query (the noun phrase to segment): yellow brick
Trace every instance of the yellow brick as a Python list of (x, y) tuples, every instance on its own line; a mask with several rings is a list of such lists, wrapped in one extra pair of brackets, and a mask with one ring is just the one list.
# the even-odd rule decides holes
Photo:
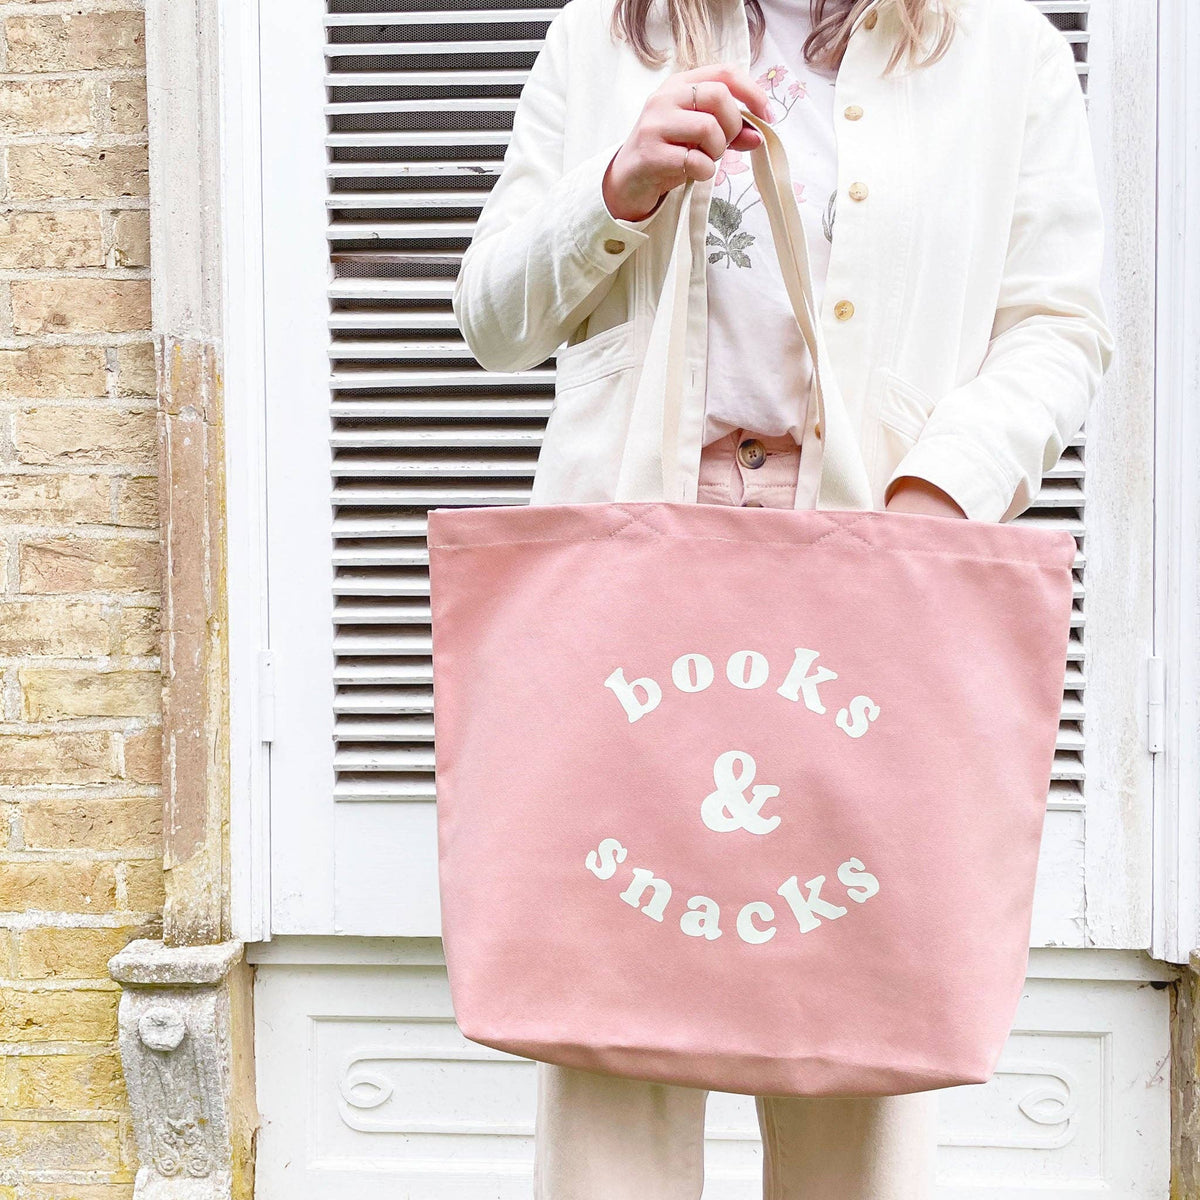
[(133, 1183), (78, 1184), (56, 1183), (32, 1183), (25, 1186), (23, 1200), (133, 1200)]
[(0, 215), (0, 267), (16, 269), (96, 267), (104, 266), (100, 218), (98, 212), (64, 210), (48, 212), (11, 212)]
[(57, 1109), (69, 1111), (118, 1109), (124, 1107), (126, 1094), (118, 1055), (110, 1054), (52, 1054), (22, 1055), (15, 1058), (15, 1106), (24, 1109)]
[(23, 719), (32, 722), (44, 722), (73, 717), (155, 717), (159, 715), (162, 683), (160, 672), (138, 671), (23, 668), (17, 672), (23, 699)]
[(76, 13), (45, 16), (13, 17), (4, 22), (8, 45), (7, 72), (22, 73), (86, 70), (101, 68), (135, 68), (144, 66), (144, 27), (141, 13), (128, 11)]
[(90, 732), (60, 732), (49, 734), (0, 734), (0, 785), (24, 786), (99, 783), (117, 781), (116, 757), (111, 734), (103, 731)]
[(122, 346), (117, 349), (117, 393), (122, 396), (154, 396), (158, 393), (153, 343), (146, 342)]
[(117, 900), (115, 863), (62, 860), (47, 859), (32, 861), (0, 862), (0, 910), (10, 912), (37, 910), (61, 912), (110, 912), (115, 908)]
[(121, 479), (118, 484), (116, 524), (124, 526), (138, 528), (157, 528), (159, 524), (158, 481), (153, 475)]
[(7, 134), (42, 133), (61, 133), (70, 134), (88, 132), (93, 128), (93, 88), (91, 82), (83, 79), (17, 80), (0, 81), (0, 132)]
[(164, 904), (164, 875), (161, 860), (151, 861), (131, 861), (126, 864), (126, 908), (132, 912), (149, 913), (158, 912)]
[(21, 805), (20, 819), (25, 847), (29, 849), (49, 849), (160, 852), (162, 833), (162, 802), (159, 797), (151, 797), (75, 800), (47, 798)]
[(17, 1200), (17, 1189), (12, 1186), (0, 1186), (0, 1200)]
[(146, 148), (142, 146), (62, 146), (39, 144), (7, 146), (7, 155), (10, 199), (103, 199), (120, 196), (148, 196), (148, 165)]
[(145, 267), (150, 265), (150, 237), (148, 212), (141, 210), (128, 210), (118, 215), (114, 222), (114, 239), (113, 243), (118, 265), (124, 267)]
[(122, 655), (155, 656), (161, 654), (161, 611), (156, 607), (131, 606), (122, 610), (119, 618), (117, 652)]
[[(91, 990), (82, 988), (24, 991), (0, 987), (0, 1042), (56, 1042), (113, 1043), (116, 1035), (116, 1011), (119, 994), (117, 990)], [(0, 1149), (0, 1162), (5, 1158)]]
[(147, 98), (145, 80), (140, 78), (116, 80), (110, 84), (109, 115), (110, 123), (113, 132), (124, 134), (134, 134), (145, 133), (147, 126)]
[[(0, 601), (0, 656), (24, 655), (39, 656), (81, 657), (109, 654), (111, 637), (108, 619), (101, 605), (89, 602), (47, 598), (45, 599)], [(120, 653), (142, 653), (137, 650), (119, 650)]]
[(108, 977), (107, 961), (136, 936), (148, 936), (148, 931), (138, 928), (70, 928), (41, 927), (18, 932), (17, 947), (18, 976), (27, 979), (104, 979)]
[(92, 332), (134, 332), (148, 329), (150, 325), (150, 280), (69, 277), (65, 278), (13, 282), (10, 287), (14, 332), (21, 335)]
[(110, 481), (106, 476), (9, 474), (0, 476), (0, 522), (16, 525), (36, 525), (91, 524), (108, 522), (110, 510)]
[(0, 1120), (0, 1161), (25, 1171), (83, 1171), (113, 1169), (120, 1166), (119, 1126), (116, 1121)]
[(104, 351), (98, 346), (35, 346), (23, 349), (0, 349), (0, 396), (37, 399), (59, 397), (97, 397), (106, 395), (107, 381)]
[(136, 592), (157, 591), (159, 583), (158, 543), (153, 541), (116, 538), (65, 538), (41, 541), (26, 541), (19, 549), (20, 590), (25, 593), (43, 594), (93, 591)]
[(161, 752), (163, 731), (160, 726), (152, 726), (144, 731), (126, 736), (124, 740), (124, 749), (125, 777), (129, 782), (156, 785), (162, 782)]
[(71, 463), (136, 464), (154, 464), (157, 460), (156, 413), (149, 409), (84, 408), (58, 406), (26, 409), (15, 414), (14, 443), (18, 461), (29, 464), (46, 465)]

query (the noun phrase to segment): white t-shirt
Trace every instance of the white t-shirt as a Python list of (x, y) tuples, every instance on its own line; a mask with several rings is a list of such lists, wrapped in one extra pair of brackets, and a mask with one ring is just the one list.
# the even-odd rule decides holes
[[(765, 210), (754, 184), (749, 152), (730, 150), (722, 157), (714, 183), (707, 230), (708, 332), (709, 337), (704, 445), (739, 427), (772, 437), (790, 433), (797, 442), (802, 440), (811, 382), (811, 360), (788, 301)], [(834, 123), (834, 72), (808, 66), (801, 49), (810, 29), (809, 0), (759, 0), (767, 23), (762, 48), (749, 73), (771, 98), (771, 125), (783, 143), (807, 239), (813, 278), (814, 300), (819, 311), (829, 259), (835, 213), (837, 162)]]

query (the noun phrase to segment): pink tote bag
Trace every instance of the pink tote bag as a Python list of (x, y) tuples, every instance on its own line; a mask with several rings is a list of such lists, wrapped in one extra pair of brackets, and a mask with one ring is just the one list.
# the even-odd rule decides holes
[[(439, 857), (444, 946), (455, 1016), (469, 1040), (534, 1059), (635, 1078), (759, 1095), (891, 1095), (987, 1080), (1006, 1041), (1025, 976), (1035, 874), (1061, 706), (1072, 603), (1073, 538), (1067, 532), (875, 510), (813, 313), (807, 251), (781, 145), (770, 127), (744, 112), (767, 141), (750, 154), (797, 317), (814, 358), (823, 465), (817, 505), (788, 511), (667, 501), (681, 471), (678, 354), (658, 397), (658, 480), (631, 475), (616, 502), (431, 510), (429, 520)], [(672, 347), (681, 345), (689, 240), (681, 217), (664, 305)]]

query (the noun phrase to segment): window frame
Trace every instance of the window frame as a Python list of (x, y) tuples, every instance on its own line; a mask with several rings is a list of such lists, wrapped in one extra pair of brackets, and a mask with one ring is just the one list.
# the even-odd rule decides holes
[[(333, 540), (327, 491), (295, 489), (288, 523), (268, 520), (268, 483), (288, 472), (329, 481), (327, 323), (325, 291), (329, 278), (325, 222), (325, 89), (311, 84), (324, 76), (324, 4), (318, 0), (218, 0), (221, 32), (222, 196), (226, 392), (231, 686), (231, 845), (234, 931), (243, 940), (266, 940), (274, 933), (336, 932), (332, 851), (321, 869), (303, 872), (303, 888), (278, 865), (297, 862), (307, 844), (335, 845), (333, 798), (310, 785), (313, 778), (333, 778), (333, 644), (309, 644), (297, 658), (271, 652), (271, 613), (290, 603), (309, 604), (308, 621), (320, 610), (332, 634), (332, 561), (303, 549)], [(1132, 525), (1149, 528), (1154, 498), (1141, 472), (1125, 472), (1114, 448), (1124, 443), (1131, 395), (1154, 380), (1122, 379), (1120, 366), (1105, 391), (1121, 389), (1116, 420), (1088, 415), (1087, 546), (1105, 545), (1104, 561), (1135, 561), (1135, 570), (1093, 573), (1087, 588), (1085, 636), (1090, 665), (1086, 705), (1087, 797), (1132, 761), (1134, 828), (1121, 824), (1122, 804), (1086, 805), (1086, 878), (1121, 880), (1109, 893), (1090, 888), (1086, 926), (1077, 944), (1178, 951), (1178, 936), (1162, 931), (1196, 926), (1167, 916), (1188, 900), (1178, 882), (1164, 888), (1162, 872), (1172, 862), (1179, 880), (1195, 844), (1196, 808), (1169, 801), (1159, 777), (1164, 756), (1136, 755), (1138, 736), (1144, 737), (1147, 660), (1154, 648), (1154, 559)], [(1106, 291), (1113, 319), (1135, 372), (1155, 338), (1154, 287), (1130, 286), (1155, 231), (1125, 231), (1156, 196), (1115, 173), (1116, 162), (1154, 161), (1154, 78), (1141, 81), (1151, 103), (1133, 105), (1110, 82), (1123, 63), (1157, 64), (1155, 0), (1096, 0), (1091, 7), (1090, 103), (1098, 172), (1110, 222)], [(269, 421), (268, 387), (287, 388), (296, 418), (276, 431)], [(271, 692), (292, 702), (304, 695), (300, 723), (275, 721)], [(271, 791), (288, 796), (287, 820), (272, 819)], [(1173, 481), (1158, 479), (1158, 501), (1166, 504)], [(1135, 635), (1115, 639), (1132, 622)], [(1148, 456), (1152, 430), (1143, 431)]]

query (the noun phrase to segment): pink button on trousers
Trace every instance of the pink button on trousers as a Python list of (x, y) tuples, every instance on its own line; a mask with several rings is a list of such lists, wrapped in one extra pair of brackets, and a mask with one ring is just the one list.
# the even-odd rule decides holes
[[(700, 1200), (703, 1187), (704, 1118), (708, 1091), (627, 1079), (538, 1062), (534, 1200)], [(936, 1092), (865, 1098), (756, 1098), (756, 1108), (764, 1149), (763, 1200), (927, 1200), (932, 1195), (935, 1148)], [(703, 448), (697, 502), (792, 508), (801, 449), (790, 436), (772, 437), (737, 429)]]

